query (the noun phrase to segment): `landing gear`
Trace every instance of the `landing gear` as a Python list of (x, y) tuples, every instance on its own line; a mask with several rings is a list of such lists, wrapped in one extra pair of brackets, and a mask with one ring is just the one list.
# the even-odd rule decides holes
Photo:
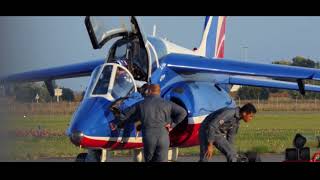
[(101, 153), (101, 157), (100, 155), (101, 159), (100, 157), (100, 162), (107, 162), (108, 152), (106, 149), (101, 150), (102, 152)]
[(100, 149), (94, 150), (90, 149), (89, 148), (88, 153), (81, 153), (77, 156), (75, 161), (78, 162), (106, 162), (107, 160), (108, 155), (108, 151), (105, 149)]
[[(107, 160), (109, 156), (108, 150), (104, 149), (100, 150), (102, 149), (94, 150), (90, 149), (89, 148), (88, 153), (80, 153), (76, 158), (75, 162), (107, 162)], [(168, 162), (176, 162), (178, 158), (179, 149), (177, 148), (170, 148), (168, 152)], [(143, 149), (134, 149), (133, 152), (133, 161), (136, 162), (143, 162), (144, 160)]]
[(246, 153), (239, 154), (238, 161), (239, 162), (262, 162), (259, 154), (255, 152), (247, 151), (249, 152), (244, 152)]
[(179, 150), (180, 149), (176, 147), (174, 148), (170, 148), (168, 152), (168, 162), (176, 162), (178, 158)]
[(255, 152), (247, 152), (246, 155), (248, 159), (249, 162), (262, 162), (259, 154)]
[(75, 162), (85, 162), (86, 158), (88, 154), (89, 153), (81, 153), (77, 155)]
[[(176, 162), (178, 158), (179, 148), (170, 148), (168, 151), (168, 162)], [(133, 152), (133, 161), (136, 162), (142, 162), (144, 161), (143, 154), (143, 149), (134, 149)]]
[(134, 149), (133, 152), (133, 162), (143, 162), (144, 161), (143, 154), (143, 149)]

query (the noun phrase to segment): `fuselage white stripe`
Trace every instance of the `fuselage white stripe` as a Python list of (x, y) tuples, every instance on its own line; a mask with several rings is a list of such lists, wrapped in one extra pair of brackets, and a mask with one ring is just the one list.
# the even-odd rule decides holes
[(203, 116), (192, 117), (188, 118), (188, 124), (201, 124), (203, 121), (208, 115), (201, 115)]
[[(135, 143), (142, 143), (142, 137), (127, 137), (121, 138), (123, 137), (106, 137), (90, 136), (84, 135), (84, 137), (85, 137), (92, 140), (108, 141), (117, 142)], [(193, 124), (191, 125), (197, 124), (201, 124), (206, 117), (208, 115), (201, 115), (203, 116), (192, 117), (188, 118), (188, 124)]]
[(85, 135), (83, 136), (89, 139), (96, 140), (106, 141), (119, 142), (135, 143), (142, 143), (142, 137), (123, 137), (125, 138), (119, 137), (105, 137), (89, 136)]

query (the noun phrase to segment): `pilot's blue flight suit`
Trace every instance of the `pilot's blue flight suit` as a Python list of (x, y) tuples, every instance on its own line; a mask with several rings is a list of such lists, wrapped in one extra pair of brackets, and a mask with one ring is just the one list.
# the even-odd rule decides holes
[(163, 162), (168, 161), (168, 150), (170, 143), (168, 130), (164, 127), (168, 124), (174, 123), (177, 124), (181, 122), (185, 118), (187, 114), (183, 108), (172, 102), (164, 100), (160, 96), (156, 95), (146, 96), (143, 101), (141, 101), (125, 110), (125, 112), (121, 115), (119, 119), (121, 124), (122, 124), (129, 120), (137, 119), (141, 121), (141, 128), (144, 147), (144, 152), (145, 162)]
[(208, 115), (202, 123), (200, 129), (199, 135), (200, 141), (200, 162), (208, 161), (204, 156), (207, 150), (208, 143), (213, 143), (218, 150), (226, 156), (228, 162), (237, 162), (238, 156), (233, 146), (234, 138), (238, 130), (240, 122), (240, 111), (239, 113), (240, 108), (223, 108)]

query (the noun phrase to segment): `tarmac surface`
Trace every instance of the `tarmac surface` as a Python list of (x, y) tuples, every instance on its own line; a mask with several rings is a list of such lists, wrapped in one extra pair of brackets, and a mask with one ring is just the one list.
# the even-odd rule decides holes
[[(285, 156), (283, 155), (285, 154), (262, 154), (261, 156), (260, 154), (261, 162), (280, 162), (284, 161)], [(37, 160), (23, 161), (26, 162), (74, 162), (75, 160), (76, 159), (71, 157), (69, 158), (42, 158)], [(111, 156), (112, 157), (108, 157), (107, 162), (133, 162), (133, 158), (128, 156), (129, 157), (118, 157), (120, 156), (115, 157)], [(177, 161), (175, 162), (198, 162), (199, 158), (198, 156), (179, 156)], [(216, 155), (208, 162), (226, 162), (226, 160), (224, 156), (220, 155)]]

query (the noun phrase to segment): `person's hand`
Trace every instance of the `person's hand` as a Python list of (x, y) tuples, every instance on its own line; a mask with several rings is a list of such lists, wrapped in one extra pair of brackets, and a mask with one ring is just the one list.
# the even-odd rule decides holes
[(139, 131), (140, 132), (142, 128), (141, 124), (137, 124), (139, 125), (136, 125), (136, 131)]
[(141, 132), (139, 131), (137, 131), (136, 134), (136, 138), (139, 137), (139, 136)]
[(212, 143), (208, 143), (207, 152), (205, 154), (205, 158), (210, 159), (211, 159), (214, 153), (213, 143), (212, 145)]
[(167, 124), (166, 126), (165, 124), (165, 128), (169, 131), (168, 132), (172, 131), (173, 127), (172, 129), (171, 124)]
[(114, 107), (111, 107), (110, 109), (113, 113), (115, 117), (119, 117), (121, 112), (118, 108)]
[(112, 123), (109, 123), (111, 130), (114, 131), (117, 129), (117, 125), (116, 124), (111, 122)]

